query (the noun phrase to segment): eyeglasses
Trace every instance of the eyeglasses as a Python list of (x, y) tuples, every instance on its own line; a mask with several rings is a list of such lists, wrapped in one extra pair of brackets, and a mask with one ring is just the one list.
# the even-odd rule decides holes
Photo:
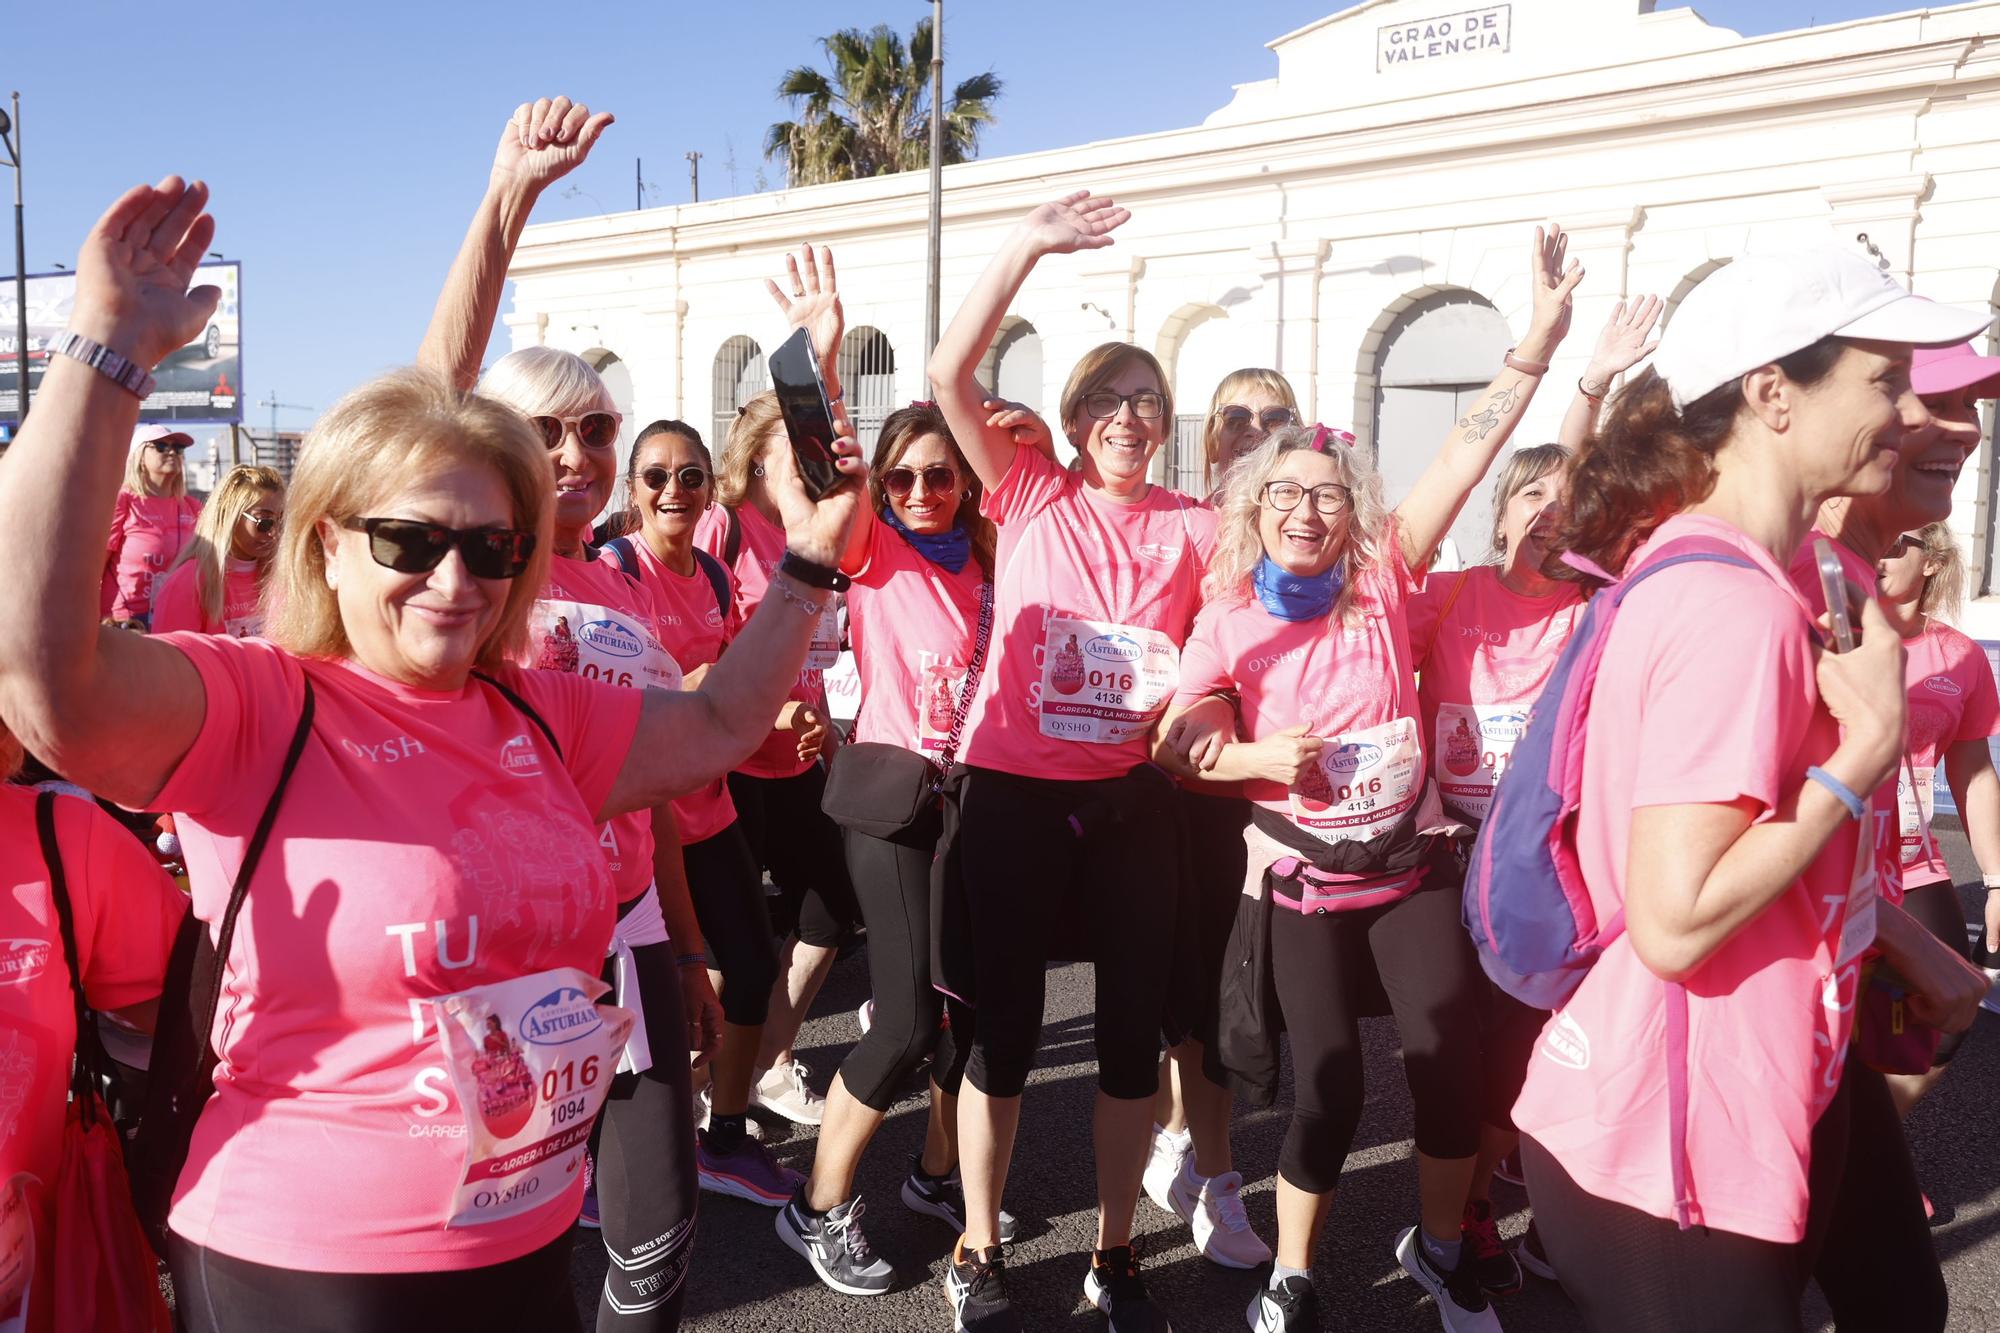
[(1333, 517), (1348, 508), (1351, 501), (1350, 487), (1336, 483), (1326, 483), (1309, 489), (1296, 482), (1288, 481), (1266, 482), (1262, 490), (1262, 501), (1278, 512), (1291, 513), (1310, 494), (1315, 512), (1322, 517)]
[(1272, 432), (1294, 423), (1296, 419), (1293, 410), (1281, 406), (1264, 409), (1261, 413), (1254, 413), (1248, 408), (1241, 405), (1231, 404), (1218, 408), (1215, 413), (1226, 431), (1239, 432), (1250, 428), (1254, 422), (1265, 432)]
[(419, 521), (377, 517), (345, 519), (341, 524), (344, 529), (365, 532), (370, 540), (370, 554), (377, 564), (400, 573), (412, 574), (434, 570), (454, 546), (459, 550), (469, 573), (477, 578), (496, 580), (514, 579), (523, 573), (536, 546), (533, 533), (501, 526), (460, 529)]
[(941, 464), (923, 466), (920, 472), (906, 467), (891, 468), (881, 475), (881, 483), (885, 491), (899, 498), (910, 495), (920, 475), (926, 491), (933, 494), (949, 492), (957, 487), (958, 476), (954, 468)]
[(1129, 404), (1139, 419), (1157, 419), (1164, 413), (1165, 396), (1157, 391), (1143, 391), (1128, 396), (1109, 391), (1097, 391), (1086, 394), (1083, 399), (1084, 411), (1094, 419), (1109, 419), (1117, 415), (1122, 405)]
[(258, 535), (267, 535), (276, 529), (280, 522), (279, 516), (255, 511), (247, 511), (243, 518)]
[(164, 441), (147, 442), (145, 447), (162, 454), (172, 453), (178, 455), (184, 453), (191, 445), (186, 442)]
[(641, 481), (649, 490), (664, 491), (670, 479), (677, 480), (681, 490), (692, 491), (699, 490), (707, 485), (710, 474), (701, 467), (690, 465), (675, 469), (669, 469), (658, 466), (647, 467), (638, 475)]
[(593, 449), (607, 448), (615, 443), (622, 418), (616, 413), (595, 411), (577, 416), (532, 415), (529, 419), (540, 433), (547, 449), (554, 450), (560, 446), (567, 430), (573, 428), (585, 447)]

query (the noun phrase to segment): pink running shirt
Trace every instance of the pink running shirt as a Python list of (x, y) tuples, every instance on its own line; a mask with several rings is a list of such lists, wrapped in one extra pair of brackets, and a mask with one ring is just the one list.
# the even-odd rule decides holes
[(560, 757), (531, 719), (477, 679), (452, 692), (424, 691), (380, 678), (351, 663), (297, 658), (261, 640), (171, 635), (202, 676), (207, 705), (200, 734), (153, 803), (175, 813), (199, 917), (215, 931), (250, 836), (275, 785), (310, 676), (317, 696), (315, 723), (239, 917), (216, 1023), (217, 1093), (202, 1112), (175, 1196), (171, 1228), (194, 1243), (263, 1265), (322, 1272), (412, 1272), (482, 1267), (530, 1253), (570, 1228), (580, 1206), (582, 1181), (530, 1212), (486, 1225), (447, 1230), (445, 1221), (465, 1164), (465, 1118), (448, 1075), (428, 998), (564, 966), (598, 974), (612, 933), (616, 901), (595, 818), (625, 761), (636, 728), (641, 694), (553, 672), (504, 669), (495, 674), (542, 716), (560, 745)]
[[(739, 623), (747, 622), (767, 593), (770, 581), (787, 548), (784, 531), (747, 502), (736, 511), (740, 532), (739, 552), (731, 570), (737, 582), (737, 608)], [(748, 776), (767, 778), (794, 777), (804, 772), (816, 761), (802, 762), (797, 758), (797, 737), (793, 732), (774, 730), (757, 751), (736, 770)], [(706, 512), (696, 528), (695, 543), (723, 560), (728, 512), (718, 504)], [(824, 715), (826, 707), (822, 670), (804, 668), (787, 698), (811, 704)], [(796, 608), (790, 608), (790, 614), (803, 614)]]
[(1956, 629), (1928, 618), (1921, 634), (1905, 641), (1909, 771), (1898, 784), (1903, 890), (1952, 880), (1951, 872), (1929, 832), (1933, 813), (1934, 784), (1946, 780), (1943, 770), (1945, 755), (1957, 743), (2000, 735), (2000, 695), (1996, 695), (1994, 672), (1980, 646)]
[(101, 598), (100, 615), (116, 619), (144, 619), (151, 613), (153, 586), (193, 536), (195, 520), (201, 505), (190, 497), (143, 497), (120, 491), (109, 535)]
[(849, 631), (862, 684), (861, 708), (855, 724), (854, 740), (895, 745), (935, 756), (948, 739), (952, 714), (959, 701), (977, 627), (983, 574), (971, 558), (956, 575), (920, 554), (912, 544), (877, 515), (865, 519), (871, 526), (867, 558), (848, 592)]
[[(718, 660), (725, 646), (741, 627), (733, 598), (734, 579), (731, 575), (732, 601), (726, 612), (717, 603), (713, 585), (700, 568), (685, 577), (668, 569), (636, 533), (631, 541), (642, 570), (640, 581), (652, 592), (660, 613), (659, 638), (687, 673)], [(716, 835), (735, 820), (736, 814), (724, 777), (718, 777), (704, 788), (672, 801), (683, 844), (692, 844)]]
[[(1606, 644), (1592, 702), (1576, 848), (1600, 921), (1623, 905), (1633, 807), (1756, 801), (1764, 820), (1837, 746), (1837, 727), (1818, 700), (1807, 608), (1781, 567), (1749, 537), (1712, 517), (1682, 514), (1661, 525), (1632, 561), (1676, 538), (1697, 536), (1733, 547), (1758, 569), (1694, 563), (1662, 573), (1630, 594)], [(1694, 1223), (1777, 1243), (1796, 1243), (1804, 1233), (1811, 1128), (1837, 1088), (1847, 1051), (1860, 957), (1873, 939), (1874, 889), (1894, 863), (1894, 811), (1876, 802), (1863, 826), (1846, 821), (1797, 883), (1712, 955), (1687, 981), (1689, 1085), (1687, 1158)], [(1609, 945), (1565, 1007), (1553, 1014), (1532, 1057), (1514, 1118), (1588, 1192), (1663, 1219), (1674, 1217), (1664, 1026), (1667, 984), (1643, 965), (1626, 934)]]
[(191, 560), (176, 566), (155, 585), (150, 630), (155, 634), (179, 631), (229, 635), (233, 637), (256, 637), (261, 633), (262, 617), (260, 604), (261, 582), (254, 562), (229, 560), (225, 567), (223, 619), (219, 622), (206, 617), (199, 601), (197, 567)]
[(1494, 787), (1524, 731), (1528, 713), (1544, 687), (1582, 611), (1581, 591), (1569, 584), (1547, 598), (1527, 598), (1508, 589), (1494, 566), (1480, 566), (1437, 576), (1410, 600), (1409, 633), (1416, 652), (1424, 737), (1444, 808), (1458, 818), (1480, 822), (1489, 811)]
[[(1177, 650), (1185, 641), (1201, 603), (1200, 583), (1215, 542), (1214, 511), (1182, 493), (1155, 484), (1140, 503), (1123, 505), (1090, 491), (1080, 478), (1031, 448), (1018, 448), (1003, 482), (987, 494), (981, 509), (998, 527), (994, 638), (966, 728), (961, 759), (968, 764), (1029, 777), (1092, 779), (1120, 776), (1150, 757), (1150, 739), (1142, 733), (1120, 743), (1096, 743), (1047, 734), (1043, 726), (1088, 731), (1088, 723), (1052, 712), (1044, 719), (1044, 676), (1050, 674), (1049, 653), (1076, 655), (1063, 639), (1050, 648), (1051, 626), (1063, 617), (1129, 627), (1150, 641), (1157, 635)], [(1077, 661), (1078, 685), (1089, 668)], [(1161, 710), (1174, 691), (1170, 683)]]

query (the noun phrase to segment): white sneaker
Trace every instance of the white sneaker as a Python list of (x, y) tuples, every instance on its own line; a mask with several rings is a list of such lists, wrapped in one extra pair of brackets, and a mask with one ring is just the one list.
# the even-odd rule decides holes
[(1472, 1265), (1463, 1261), (1450, 1273), (1441, 1272), (1425, 1252), (1416, 1226), (1402, 1232), (1395, 1248), (1395, 1254), (1402, 1267), (1434, 1298), (1445, 1333), (1502, 1333), (1502, 1326), (1473, 1273)]
[[(705, 1085), (695, 1093), (694, 1106), (694, 1117), (696, 1128), (705, 1130), (709, 1127), (711, 1111), (711, 1088)], [(765, 1130), (755, 1118), (746, 1118), (746, 1132), (750, 1139), (762, 1141)]]
[(856, 1016), (861, 1034), (865, 1037), (872, 1028), (875, 1008), (875, 1001), (871, 998), (858, 1007)]
[(1172, 1198), (1178, 1213), (1184, 1200), (1189, 1206), (1185, 1215), (1190, 1223), (1196, 1248), (1205, 1258), (1223, 1267), (1248, 1270), (1272, 1262), (1273, 1253), (1250, 1226), (1241, 1197), (1242, 1178), (1239, 1172), (1231, 1171), (1205, 1178), (1195, 1174), (1191, 1155), (1173, 1187)]
[(803, 1062), (795, 1060), (755, 1075), (750, 1094), (750, 1103), (796, 1123), (816, 1126), (822, 1123), (825, 1100), (807, 1085), (807, 1070)]
[(1150, 1154), (1142, 1179), (1146, 1194), (1163, 1210), (1176, 1213), (1185, 1219), (1189, 1215), (1177, 1208), (1171, 1197), (1173, 1186), (1181, 1174), (1183, 1165), (1192, 1155), (1192, 1138), (1190, 1132), (1171, 1133), (1155, 1123)]

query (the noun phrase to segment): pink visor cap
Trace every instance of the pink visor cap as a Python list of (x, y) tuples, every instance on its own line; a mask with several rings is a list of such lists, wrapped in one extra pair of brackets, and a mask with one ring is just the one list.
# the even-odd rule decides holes
[(1971, 387), (1978, 399), (2000, 397), (2000, 356), (1980, 356), (1970, 342), (1937, 348), (1917, 347), (1913, 354), (1911, 382), (1914, 390), (1919, 396), (1952, 394)]

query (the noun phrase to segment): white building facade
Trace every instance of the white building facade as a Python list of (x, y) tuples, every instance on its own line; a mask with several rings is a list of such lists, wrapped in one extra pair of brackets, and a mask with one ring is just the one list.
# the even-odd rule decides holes
[[(1081, 187), (1113, 196), (1134, 213), (1111, 248), (1044, 261), (1022, 292), (986, 366), (1000, 393), (1052, 412), (1070, 368), (1091, 345), (1117, 338), (1154, 350), (1171, 376), (1179, 423), (1160, 466), (1170, 481), (1198, 466), (1199, 427), (1219, 378), (1242, 365), (1272, 366), (1290, 378), (1307, 419), (1349, 426), (1380, 458), (1392, 501), (1405, 490), (1527, 322), (1529, 241), (1538, 222), (1560, 221), (1586, 270), (1571, 334), (1516, 442), (1552, 440), (1601, 324), (1618, 299), (1654, 292), (1674, 304), (1699, 279), (1742, 252), (1811, 244), (1850, 245), (1926, 297), (1972, 308), (2000, 304), (2000, 0), (1917, 11), (1750, 39), (1646, 0), (1529, 0), (1461, 9), (1462, 0), (1368, 0), (1273, 41), (1276, 77), (1243, 86), (1201, 126), (954, 166), (944, 171), (943, 306), (946, 321), (1008, 228), (1034, 204)], [(513, 265), (512, 346), (562, 346), (599, 365), (627, 417), (627, 436), (650, 418), (681, 417), (716, 443), (743, 398), (764, 386), (763, 357), (785, 333), (761, 280), (782, 273), (784, 251), (807, 239), (835, 248), (849, 327), (843, 379), (862, 425), (928, 392), (924, 377), (926, 177), (916, 173), (532, 226)], [(1954, 521), (1973, 561), (1976, 592), (2000, 591), (1992, 520), (1995, 473), (1990, 442), (1962, 477)], [(1980, 597), (1965, 619), (1975, 637), (2000, 640), (2000, 598)], [(1469, 558), (1484, 553), (1485, 513), (1467, 513), (1454, 532)]]

